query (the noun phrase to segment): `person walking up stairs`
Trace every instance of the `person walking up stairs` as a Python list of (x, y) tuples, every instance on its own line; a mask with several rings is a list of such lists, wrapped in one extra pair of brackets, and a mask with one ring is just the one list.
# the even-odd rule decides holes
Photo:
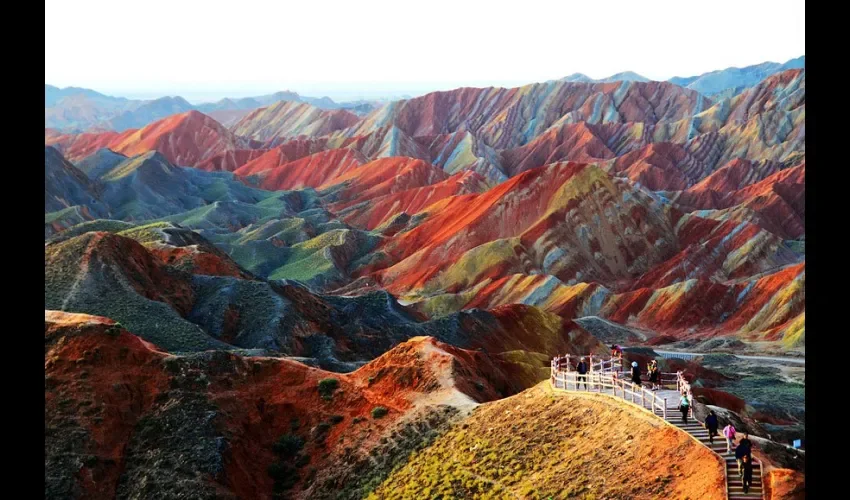
[[(762, 498), (761, 475), (761, 469), (751, 455), (747, 457), (750, 470), (746, 479), (743, 474), (745, 470), (742, 465), (742, 475), (739, 474), (735, 453), (732, 449), (727, 450), (727, 443), (719, 440), (714, 441), (711, 431), (705, 424), (701, 423), (694, 418), (687, 423), (682, 422), (674, 410), (678, 410), (679, 406), (672, 406), (679, 402), (679, 398), (668, 398), (668, 411), (667, 422), (690, 434), (721, 457), (725, 461), (727, 472), (727, 490), (729, 500), (745, 500)], [(673, 396), (677, 395), (677, 391), (669, 391)], [(709, 425), (712, 421), (707, 418)]]

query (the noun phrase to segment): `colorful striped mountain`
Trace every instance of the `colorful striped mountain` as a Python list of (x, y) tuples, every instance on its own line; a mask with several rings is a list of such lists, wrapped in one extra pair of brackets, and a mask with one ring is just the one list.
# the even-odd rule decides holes
[(247, 114), (229, 129), (196, 110), (178, 114), (134, 131), (70, 134), (46, 129), (46, 238), (108, 219), (140, 226), (162, 224), (194, 231), (259, 279), (296, 279), (319, 293), (352, 297), (385, 290), (425, 317), (437, 319), (469, 310), (524, 304), (569, 321), (595, 315), (653, 337), (698, 341), (729, 335), (750, 342), (753, 350), (804, 351), (805, 131), (805, 70), (791, 69), (777, 73), (734, 96), (715, 100), (668, 82), (621, 81), (603, 82), (561, 81), (514, 88), (465, 88), (389, 103), (361, 118), (344, 110), (323, 110), (302, 102), (280, 102)]
[[(627, 72), (597, 82), (582, 75), (514, 88), (463, 88), (352, 109), (282, 93), (182, 109), (179, 99), (140, 104), (78, 89), (46, 89), (46, 117), (62, 126), (45, 130), (45, 498), (338, 498), (467, 497), (508, 492), (528, 498), (556, 494), (611, 498), (723, 498), (728, 477), (713, 452), (661, 420), (603, 395), (553, 394), (546, 381), (554, 355), (607, 354), (610, 343), (627, 344), (626, 358), (645, 366), (654, 348), (713, 353), (697, 362), (661, 358), (662, 372), (686, 371), (695, 391), (694, 413), (716, 409), (720, 418), (752, 436), (772, 498), (799, 498), (805, 460), (774, 441), (804, 432), (803, 385), (786, 381), (800, 375), (795, 366), (747, 366), (745, 378), (730, 366), (742, 360), (722, 353), (791, 356), (805, 355), (805, 69), (764, 67), (734, 77), (735, 88), (715, 92), (722, 74), (658, 83)], [(68, 130), (108, 113), (111, 129)], [(645, 466), (647, 451), (664, 466)], [(553, 442), (571, 445), (552, 455)]]

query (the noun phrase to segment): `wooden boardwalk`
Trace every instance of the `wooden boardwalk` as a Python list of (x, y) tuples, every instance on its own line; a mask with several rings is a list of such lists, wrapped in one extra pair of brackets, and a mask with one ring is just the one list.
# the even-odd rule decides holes
[(725, 439), (721, 436), (715, 436), (713, 444), (703, 424), (693, 416), (692, 405), (687, 422), (683, 421), (682, 414), (678, 409), (682, 394), (687, 394), (692, 402), (691, 388), (682, 372), (660, 374), (659, 389), (654, 391), (631, 382), (629, 372), (624, 370), (622, 358), (609, 358), (589, 357), (589, 372), (582, 376), (574, 370), (574, 365), (579, 361), (576, 356), (566, 356), (552, 359), (550, 382), (552, 389), (573, 392), (594, 392), (613, 396), (635, 405), (663, 420), (668, 424), (688, 434), (695, 440), (715, 453), (724, 465), (726, 481), (726, 497), (730, 500), (758, 499), (763, 497), (762, 466), (760, 461), (753, 459), (753, 481), (748, 493), (743, 493), (743, 483), (738, 474), (734, 450), (727, 454)]

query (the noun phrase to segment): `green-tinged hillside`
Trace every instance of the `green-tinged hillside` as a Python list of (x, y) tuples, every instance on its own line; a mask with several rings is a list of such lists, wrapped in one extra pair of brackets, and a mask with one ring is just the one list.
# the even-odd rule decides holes
[(191, 351), (226, 348), (227, 345), (212, 339), (197, 326), (181, 318), (180, 311), (187, 311), (191, 304), (192, 290), (185, 278), (175, 271), (157, 264), (154, 258), (138, 243), (130, 239), (104, 233), (89, 232), (77, 237), (45, 246), (45, 309), (79, 312), (108, 317), (117, 321), (159, 347), (172, 351)]

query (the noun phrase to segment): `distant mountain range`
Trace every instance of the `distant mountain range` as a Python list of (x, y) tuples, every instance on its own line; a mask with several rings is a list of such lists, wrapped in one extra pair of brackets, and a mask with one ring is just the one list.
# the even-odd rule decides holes
[[(783, 63), (767, 62), (742, 68), (733, 67), (688, 77), (673, 77), (667, 81), (677, 85), (695, 90), (708, 97), (716, 99), (735, 96), (746, 89), (754, 86), (771, 75), (790, 69), (805, 69), (805, 56), (801, 56)], [(600, 79), (594, 79), (581, 73), (572, 74), (559, 80), (565, 82), (592, 83), (603, 83), (619, 81), (626, 81), (647, 82), (652, 80), (631, 71), (625, 71)]]
[(113, 130), (120, 132), (130, 129), (141, 128), (153, 122), (172, 115), (194, 110), (200, 111), (214, 118), (225, 126), (234, 124), (251, 111), (282, 101), (306, 103), (324, 110), (345, 109), (362, 116), (380, 105), (380, 100), (362, 100), (338, 103), (327, 97), (306, 97), (290, 91), (283, 91), (261, 96), (241, 98), (225, 98), (215, 102), (193, 105), (180, 96), (168, 96), (150, 100), (137, 100), (105, 95), (90, 89), (74, 87), (60, 88), (45, 84), (45, 127), (65, 131)]
[(669, 79), (671, 83), (695, 90), (707, 96), (720, 98), (734, 96), (746, 89), (754, 86), (766, 78), (776, 73), (791, 69), (805, 69), (805, 56), (801, 56), (783, 63), (767, 62), (742, 68), (733, 67), (689, 77), (676, 77)]
[[(45, 84), (45, 127), (67, 132), (107, 130), (122, 131), (141, 128), (153, 122), (175, 114), (196, 110), (209, 115), (226, 127), (232, 126), (252, 111), (282, 101), (305, 103), (324, 110), (345, 109), (359, 116), (366, 115), (381, 105), (383, 100), (362, 100), (338, 103), (327, 97), (307, 97), (287, 90), (260, 96), (240, 98), (225, 98), (218, 101), (193, 105), (180, 96), (167, 96), (152, 100), (137, 100), (105, 95), (90, 89), (75, 87), (60, 88)], [(742, 68), (729, 68), (689, 77), (673, 77), (668, 82), (690, 89), (715, 100), (734, 96), (751, 87), (773, 74), (790, 69), (805, 68), (805, 55), (783, 63), (768, 62)], [(575, 73), (557, 80), (561, 82), (582, 83), (603, 83), (620, 81), (647, 82), (651, 80), (632, 71), (625, 71), (600, 79), (594, 79), (581, 73)]]
[[(776, 351), (802, 348), (804, 258), (789, 241), (805, 240), (805, 74), (800, 68), (775, 74), (735, 98), (714, 102), (696, 91), (667, 82), (531, 84), (523, 89), (469, 88), (433, 93), (385, 106), (363, 118), (344, 110), (322, 110), (306, 103), (280, 102), (248, 114), (230, 128), (195, 110), (162, 119), (136, 131), (66, 134), (45, 131), (45, 237), (79, 224), (107, 218), (133, 224), (165, 222), (196, 231), (248, 271), (266, 280), (293, 279), (324, 291), (357, 294), (377, 288), (401, 298), (426, 317), (439, 317), (470, 309), (491, 310), (519, 302), (566, 319), (590, 315), (683, 339), (704, 340), (719, 334), (770, 342)], [(110, 316), (128, 326), (128, 321), (107, 309), (77, 311)]]
[(626, 71), (624, 72), (618, 73), (602, 79), (593, 79), (581, 73), (575, 73), (559, 80), (558, 81), (584, 83), (604, 83), (618, 81), (630, 81), (647, 82), (651, 80), (631, 71)]

